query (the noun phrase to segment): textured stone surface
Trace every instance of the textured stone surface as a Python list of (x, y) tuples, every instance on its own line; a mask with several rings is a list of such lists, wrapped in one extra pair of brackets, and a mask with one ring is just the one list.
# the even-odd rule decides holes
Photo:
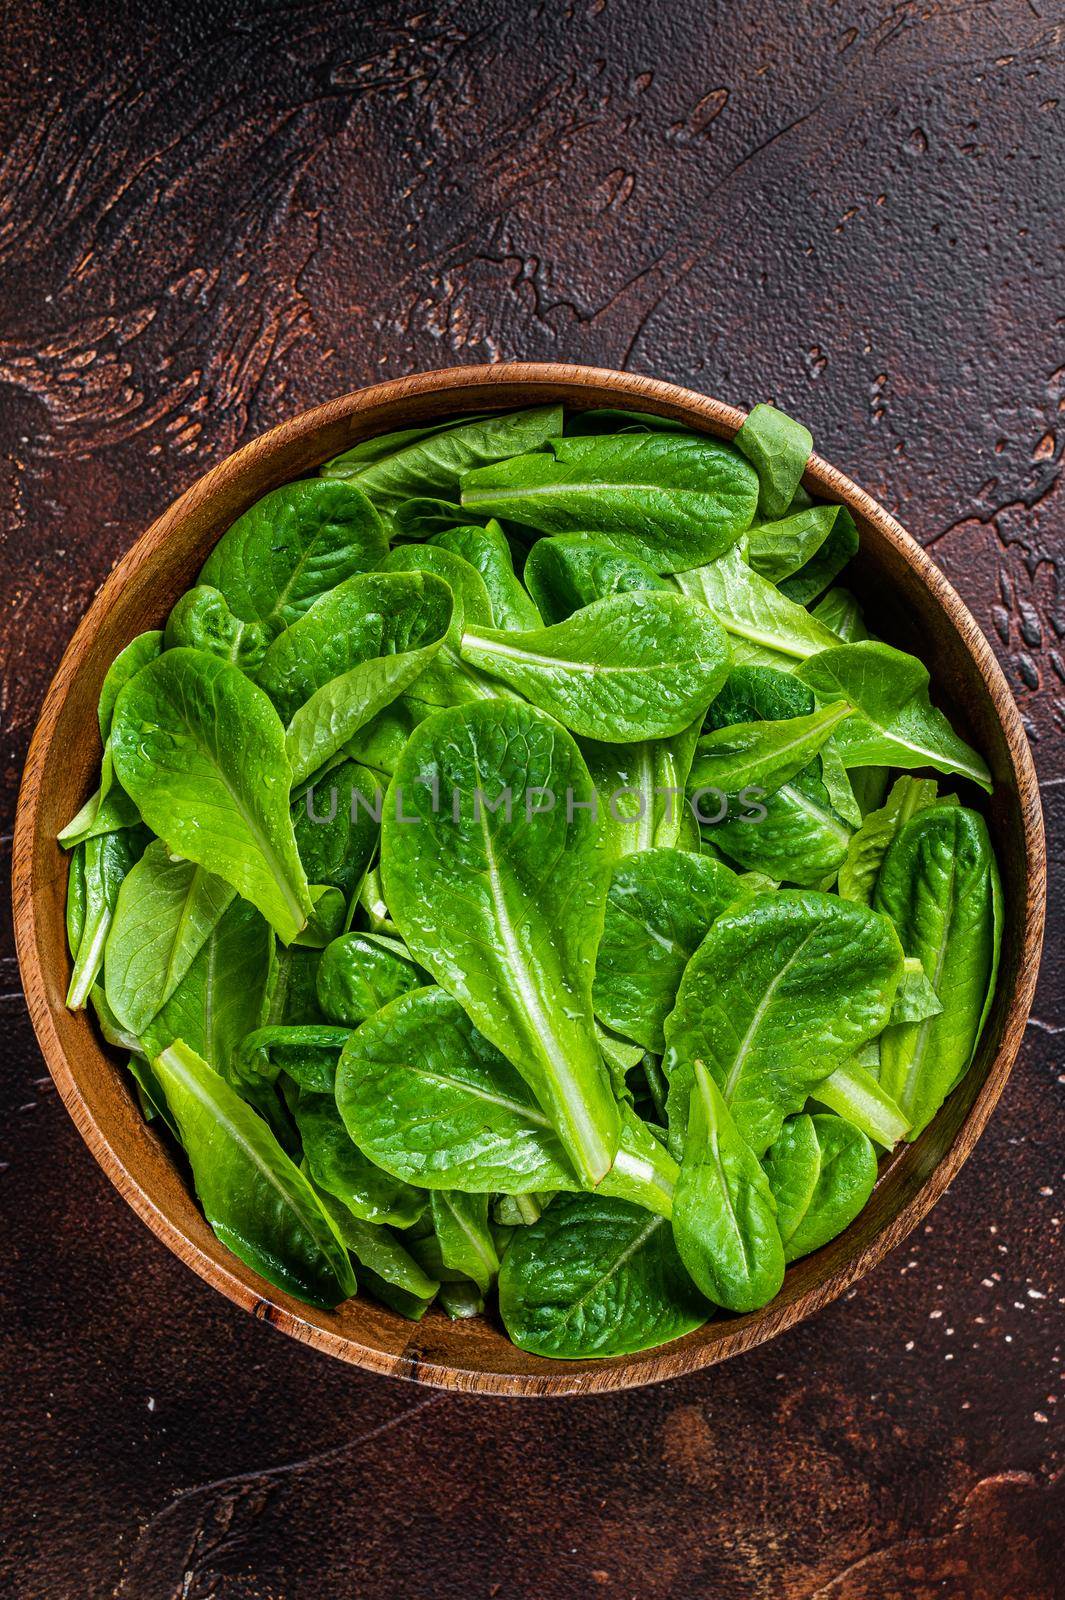
[[(500, 357), (570, 358), (666, 376), (740, 404), (772, 397), (810, 422), (822, 451), (881, 497), (936, 554), (995, 642), (1031, 726), (1058, 866), (1065, 837), (1061, 638), (1062, 146), (1065, 12), (1059, 0), (809, 1), (599, 0), (399, 4), (15, 2), (0, 47), (0, 522), (5, 532), (3, 771), (8, 816), (36, 707), (77, 617), (112, 563), (177, 491), (240, 442), (301, 407), (384, 375)], [(511, 1403), (433, 1395), (331, 1364), (235, 1310), (180, 1266), (117, 1199), (56, 1102), (26, 1018), (5, 925), (0, 1199), (4, 1212), (2, 1592), (19, 1600), (393, 1600), (491, 1595), (573, 1600), (591, 1594), (726, 1600), (1052, 1600), (1061, 1535), (1060, 1432), (1063, 979), (1061, 903), (1053, 905), (1036, 1019), (991, 1129), (928, 1225), (847, 1298), (769, 1348), (667, 1388), (579, 1402)]]

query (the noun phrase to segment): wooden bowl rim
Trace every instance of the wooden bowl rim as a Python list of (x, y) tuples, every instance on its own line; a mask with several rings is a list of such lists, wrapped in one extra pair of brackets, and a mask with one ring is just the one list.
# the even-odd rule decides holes
[[(709, 1323), (684, 1339), (637, 1355), (571, 1363), (513, 1353), (526, 1369), (504, 1372), (387, 1351), (311, 1320), (319, 1315), (275, 1290), (233, 1258), (232, 1270), (211, 1256), (169, 1219), (119, 1156), (87, 1104), (55, 1028), (39, 954), (33, 868), (45, 759), (82, 655), (121, 588), (160, 549), (172, 526), (252, 457), (268, 458), (274, 448), (308, 436), (333, 422), (435, 393), (452, 396), (463, 389), (537, 385), (579, 404), (587, 389), (609, 390), (638, 409), (677, 410), (731, 438), (747, 413), (674, 384), (640, 375), (577, 364), (510, 362), (439, 369), (362, 388), (297, 414), (240, 447), (195, 481), (142, 534), (109, 574), (75, 631), (46, 694), (30, 745), (17, 805), (12, 876), (17, 951), (33, 1027), (58, 1093), (101, 1168), (133, 1209), (170, 1250), (230, 1300), (305, 1343), (365, 1369), (444, 1388), (498, 1395), (559, 1395), (614, 1391), (696, 1371), (767, 1341), (835, 1300), (905, 1238), (936, 1203), (966, 1160), (997, 1102), (1013, 1064), (1031, 1007), (1042, 943), (1045, 906), (1045, 847), (1038, 779), (1018, 709), (993, 649), (962, 600), (920, 545), (866, 492), (815, 452), (803, 480), (815, 491), (857, 509), (915, 572), (950, 620), (980, 675), (1001, 728), (1018, 793), (1025, 856), (1023, 957), (1002, 1024), (1002, 1040), (981, 1087), (952, 1141), (913, 1197), (860, 1249), (795, 1299), (743, 1317)], [(119, 1065), (100, 1046), (101, 1057), (117, 1075)]]

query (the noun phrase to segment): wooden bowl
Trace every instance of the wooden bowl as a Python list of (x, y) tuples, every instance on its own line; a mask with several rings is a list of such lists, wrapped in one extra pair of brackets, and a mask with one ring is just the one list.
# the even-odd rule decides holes
[(563, 1363), (523, 1353), (487, 1318), (455, 1323), (433, 1311), (419, 1324), (408, 1323), (361, 1296), (332, 1313), (309, 1308), (268, 1285), (216, 1241), (163, 1141), (144, 1123), (118, 1060), (106, 1051), (86, 1013), (71, 1014), (63, 1004), (70, 973), (64, 919), (67, 860), (54, 838), (95, 785), (100, 754), (95, 705), (105, 669), (137, 632), (160, 626), (222, 532), (264, 492), (306, 474), (366, 436), (451, 415), (561, 401), (572, 407), (617, 406), (647, 410), (729, 440), (743, 421), (743, 412), (664, 382), (586, 367), (517, 363), (446, 370), (373, 386), (305, 412), (248, 444), (198, 480), (146, 532), (109, 576), (75, 634), (46, 697), (29, 752), (17, 813), (13, 875), (17, 943), (24, 985), (38, 1039), (61, 1096), (94, 1155), (126, 1200), (174, 1253), (234, 1302), (312, 1346), (363, 1367), (433, 1385), (494, 1394), (574, 1394), (646, 1384), (707, 1366), (766, 1341), (831, 1302), (900, 1242), (937, 1201), (971, 1152), (1003, 1088), (1029, 1015), (1042, 939), (1045, 892), (1044, 836), (1036, 774), (1015, 703), (986, 638), (949, 584), (900, 524), (835, 468), (813, 455), (804, 481), (811, 493), (849, 506), (861, 531), (861, 550), (846, 581), (868, 600), (879, 634), (918, 653), (930, 668), (938, 699), (989, 762), (996, 787), (985, 808), (1005, 882), (1005, 923), (998, 993), (975, 1063), (962, 1084), (916, 1143), (902, 1148), (885, 1164), (870, 1203), (843, 1236), (791, 1267), (773, 1304), (748, 1316), (722, 1316), (682, 1339), (642, 1355)]

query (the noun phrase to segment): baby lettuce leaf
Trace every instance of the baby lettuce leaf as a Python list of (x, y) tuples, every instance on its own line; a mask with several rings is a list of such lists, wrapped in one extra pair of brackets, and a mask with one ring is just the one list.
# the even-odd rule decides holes
[(114, 706), (121, 690), (142, 667), (160, 654), (163, 638), (161, 632), (154, 630), (137, 635), (116, 657), (105, 675), (98, 700), (98, 721), (103, 749), (100, 778), (97, 789), (56, 837), (64, 848), (70, 848), (88, 839), (135, 826), (140, 819), (137, 808), (121, 787), (115, 784), (110, 735)]
[(142, 1046), (152, 1056), (178, 1039), (215, 1064), (217, 1071), (232, 1081), (237, 1081), (236, 1063), (242, 1039), (265, 1022), (272, 978), (274, 937), (267, 923), (251, 905), (240, 899), (234, 900), (218, 921), (167, 1001), (142, 1032)]
[(700, 1060), (694, 1062), (682, 1159), (675, 1189), (672, 1227), (677, 1250), (698, 1288), (717, 1304), (736, 1312), (752, 1311), (767, 1303), (780, 1290), (785, 1270), (784, 1250), (776, 1218), (776, 1205), (766, 1174), (739, 1131), (714, 1079)]
[(333, 1022), (354, 1027), (392, 1001), (423, 984), (424, 977), (402, 949), (393, 941), (371, 933), (350, 932), (335, 939), (324, 948), (316, 979), (318, 1000), (324, 1014)]
[(153, 839), (121, 883), (106, 948), (105, 987), (108, 1003), (120, 1024), (139, 1037), (176, 988), (235, 895), (232, 886), (190, 860), (171, 858), (163, 841)]
[(352, 1139), (386, 1170), (426, 1188), (460, 1188), (469, 1192), (519, 1193), (573, 1187), (572, 1171), (549, 1121), (521, 1076), (500, 1052), (478, 1031), (460, 1005), (435, 986), (403, 995), (363, 1023), (349, 1039), (337, 1068), (336, 1101)]
[(523, 575), (525, 584), (536, 603), (544, 622), (550, 625), (564, 621), (575, 612), (612, 594), (646, 590), (668, 590), (669, 584), (646, 563), (615, 548), (610, 540), (579, 534), (564, 534), (536, 540), (527, 558)]
[(937, 784), (935, 780), (916, 778), (905, 775), (896, 780), (884, 805), (866, 816), (850, 842), (845, 860), (840, 869), (838, 892), (844, 898), (872, 904), (877, 879), (885, 854), (896, 835), (912, 816), (937, 801)]
[(673, 572), (715, 559), (747, 529), (754, 513), (758, 487), (752, 469), (730, 448), (711, 439), (661, 434), (552, 439), (552, 454), (523, 455), (465, 475), (461, 484), (462, 507), (517, 522), (549, 534), (579, 531), (604, 535), (619, 552), (649, 563), (657, 572)]
[(945, 715), (930, 703), (928, 670), (916, 658), (876, 641), (863, 641), (826, 650), (802, 667), (799, 674), (821, 703), (845, 698), (857, 713), (836, 734), (836, 746), (846, 767), (889, 766), (908, 768), (931, 766), (941, 771), (960, 774), (990, 790), (991, 780), (985, 761), (953, 731)]
[[(364, 1023), (346, 1044), (336, 1076), (336, 1103), (352, 1138), (381, 1168), (423, 1188), (457, 1190), (469, 1193), (523, 1194), (579, 1187), (577, 1179), (546, 1116), (515, 1069), (476, 1029), (459, 1005), (438, 988), (425, 988), (398, 998)], [(600, 1191), (617, 1194), (669, 1215), (675, 1165), (663, 1147), (633, 1115), (627, 1114), (615, 1163)]]
[[(415, 497), (400, 504), (391, 515), (396, 536), (409, 541), (428, 540), (438, 535), (480, 526), (471, 515), (453, 501), (429, 497)], [(460, 548), (458, 553), (465, 554)]]
[(678, 1167), (659, 1135), (661, 1130), (656, 1131), (635, 1112), (631, 1105), (623, 1105), (622, 1110), (622, 1132), (621, 1141), (614, 1165), (599, 1186), (598, 1194), (628, 1201), (668, 1219), (672, 1214), (674, 1192)]
[(861, 607), (855, 596), (843, 587), (830, 588), (812, 609), (812, 613), (816, 618), (837, 635), (841, 642), (850, 643), (867, 639), (871, 636), (865, 624)]
[[(832, 807), (827, 789), (820, 777), (808, 769), (739, 815), (701, 828), (703, 840), (722, 850), (730, 860), (749, 871), (762, 873), (776, 881), (813, 888), (831, 880), (844, 856), (851, 832)], [(708, 822), (717, 815), (708, 802), (700, 803), (700, 821)]]
[[(121, 884), (145, 848), (147, 835), (144, 829), (135, 827), (90, 838), (77, 847), (68, 894), (67, 925), (73, 958), (73, 968), (66, 1000), (67, 1007), (78, 1009), (83, 1007), (103, 967), (106, 945), (111, 929)], [(76, 947), (70, 936), (76, 930), (78, 934)]]
[(186, 647), (203, 649), (239, 666), (251, 675), (257, 671), (272, 640), (281, 629), (282, 623), (277, 617), (270, 623), (242, 620), (233, 613), (225, 597), (218, 589), (202, 584), (186, 592), (175, 605), (167, 622), (165, 637), (167, 648)]
[(674, 580), (684, 594), (706, 606), (729, 634), (735, 662), (791, 670), (818, 652), (840, 646), (837, 636), (801, 606), (786, 598), (775, 585), (750, 568), (739, 548), (734, 548), (714, 562), (676, 575)]
[(663, 1022), (672, 1010), (684, 968), (716, 917), (743, 894), (742, 880), (724, 863), (685, 851), (657, 848), (624, 858), (613, 871), (606, 902), (603, 934), (597, 957), (593, 1001), (597, 1015), (612, 1028), (658, 1054), (664, 1049)]
[(68, 873), (67, 894), (65, 910), (65, 926), (68, 946), (72, 960), (76, 961), (86, 923), (87, 911), (87, 896), (85, 876), (85, 861), (86, 847), (84, 842), (79, 842), (71, 852)]
[(489, 1196), (485, 1193), (472, 1194), (434, 1189), (430, 1197), (430, 1208), (434, 1228), (444, 1266), (471, 1279), (484, 1295), (498, 1274), (500, 1264), (488, 1219)]
[(800, 1115), (788, 1119), (763, 1162), (776, 1205), (777, 1221), (788, 1263), (816, 1250), (842, 1232), (863, 1209), (872, 1192), (878, 1174), (875, 1150), (866, 1135), (837, 1115)]
[[(838, 1068), (816, 1086), (814, 1098), (864, 1133), (872, 1140), (890, 1151), (908, 1132), (910, 1123), (895, 1101), (880, 1084), (876, 1076), (861, 1062), (869, 1046)], [(879, 1045), (874, 1041), (872, 1048), (879, 1057)]]
[(153, 832), (165, 841), (171, 854), (184, 856), (225, 880), (260, 910), (285, 942), (293, 940), (314, 908), (296, 846), (289, 806), (291, 775), (282, 726), (268, 697), (235, 666), (203, 651), (177, 647), (147, 665), (119, 694), (111, 734), (117, 775)]
[(378, 776), (353, 760), (345, 760), (329, 770), (325, 777), (306, 789), (292, 807), (294, 830), (299, 857), (310, 882), (335, 886), (349, 899), (356, 891), (377, 849), (384, 792)]
[(98, 721), (102, 742), (106, 745), (112, 726), (115, 706), (122, 689), (138, 674), (141, 669), (160, 655), (163, 647), (163, 634), (158, 630), (150, 630), (137, 635), (117, 656), (106, 673), (98, 699)]
[(344, 895), (332, 885), (310, 884), (310, 893), (313, 905), (313, 911), (304, 927), (296, 936), (293, 942), (300, 946), (321, 950), (342, 933), (346, 919), (347, 904)]
[(462, 427), (472, 422), (485, 420), (485, 413), (458, 416), (443, 422), (435, 422), (407, 429), (394, 430), (362, 440), (344, 452), (332, 458), (320, 468), (320, 477), (346, 478), (369, 464), (397, 454), (412, 444), (457, 427)]
[(776, 721), (759, 720), (726, 724), (701, 737), (697, 743), (688, 784), (693, 793), (710, 788), (730, 797), (748, 789), (759, 791), (759, 799), (776, 791), (807, 767), (851, 710), (844, 701), (838, 701), (809, 714)]
[(540, 628), (543, 620), (534, 603), (515, 575), (510, 549), (499, 523), (491, 519), (486, 526), (460, 526), (435, 534), (430, 541), (431, 545), (447, 550), (465, 559), (481, 576), (490, 600), (492, 627), (519, 631)]
[(881, 1082), (912, 1123), (909, 1139), (917, 1137), (967, 1070), (972, 1058), (994, 984), (998, 955), (998, 872), (984, 819), (966, 808), (938, 803), (914, 815), (899, 832), (887, 851), (876, 887), (874, 905), (893, 920), (907, 955), (918, 956), (943, 1008), (939, 1014), (889, 1028), (881, 1041)]
[(812, 435), (803, 425), (769, 404), (758, 404), (751, 410), (736, 436), (735, 445), (753, 465), (758, 475), (758, 511), (761, 518), (770, 519), (783, 517), (794, 499), (813, 446)]
[(101, 768), (101, 781), (97, 788), (71, 820), (56, 837), (64, 849), (70, 849), (93, 838), (135, 827), (140, 820), (140, 815), (134, 802), (114, 780), (112, 755), (109, 742), (105, 748)]
[(342, 1203), (317, 1186), (304, 1165), (304, 1171), (325, 1209), (332, 1219), (343, 1242), (359, 1265), (359, 1279), (362, 1286), (389, 1309), (411, 1320), (420, 1320), (436, 1296), (440, 1283), (428, 1275), (405, 1246), (399, 1236), (385, 1225), (369, 1223), (356, 1218)]
[(454, 705), (481, 699), (489, 699), (503, 693), (512, 698), (509, 691), (500, 691), (460, 657), (460, 646), (465, 629), (470, 626), (491, 628), (494, 620), (490, 596), (481, 574), (462, 556), (441, 546), (421, 544), (396, 547), (390, 554), (387, 565), (393, 571), (421, 571), (433, 574), (449, 586), (454, 600), (451, 623), (437, 656), (422, 675), (407, 700), (422, 702), (421, 715), (429, 708)]
[(722, 630), (701, 608), (674, 594), (633, 593), (601, 599), (561, 623), (525, 634), (468, 628), (462, 640), (462, 659), (514, 688), (579, 735), (621, 743), (677, 735), (703, 710), (721, 687), (728, 670), (728, 642)]
[(810, 605), (835, 579), (858, 551), (859, 537), (857, 526), (848, 508), (842, 506), (837, 508), (815, 508), (837, 510), (838, 514), (834, 520), (830, 531), (818, 550), (799, 570), (780, 581), (781, 592), (800, 605)]
[[(820, 887), (839, 867), (847, 848), (851, 832), (835, 811), (822, 777), (820, 756), (765, 798), (749, 797), (750, 801), (732, 820), (715, 795), (699, 801), (692, 787), (692, 800), (703, 827), (703, 837), (749, 870), (763, 872), (775, 880)], [(792, 674), (764, 666), (741, 666), (734, 668), (707, 715), (707, 729), (730, 728), (739, 723), (786, 721), (811, 715), (815, 709), (813, 693)]]
[(347, 484), (308, 479), (282, 486), (255, 503), (221, 538), (202, 569), (197, 583), (220, 590), (233, 614), (245, 622), (289, 626), (321, 596), (355, 574), (375, 569), (387, 554), (387, 535), (380, 517), (364, 495)]
[[(833, 808), (852, 830), (858, 828), (863, 820), (863, 814), (850, 777), (833, 742), (829, 741), (820, 749), (821, 776)], [(860, 769), (869, 772), (879, 772), (885, 769)]]
[(839, 506), (810, 506), (776, 521), (754, 523), (748, 534), (748, 560), (755, 571), (773, 583), (779, 583), (803, 567), (825, 542), (840, 510)]
[(696, 1288), (681, 1262), (667, 1221), (625, 1201), (593, 1194), (557, 1197), (536, 1222), (513, 1233), (499, 1275), (499, 1307), (504, 1326), (515, 1345), (538, 1355), (567, 1359), (617, 1356), (647, 1349), (689, 1333), (704, 1323), (712, 1309)]
[(339, 1200), (354, 1216), (364, 1221), (406, 1227), (418, 1220), (425, 1208), (426, 1197), (423, 1193), (380, 1168), (355, 1145), (340, 1115), (332, 1095), (311, 1093), (302, 1090), (296, 1103), (295, 1115), (309, 1172), (316, 1185)]
[(665, 1025), (671, 1145), (682, 1135), (695, 1060), (702, 1060), (717, 1082), (742, 1136), (760, 1156), (776, 1137), (785, 1116), (801, 1109), (814, 1085), (881, 1031), (888, 1018), (904, 960), (897, 936), (887, 918), (861, 906), (821, 893), (790, 890), (757, 894), (719, 917), (688, 964), (679, 988), (676, 1006)]
[(197, 1194), (208, 1222), (222, 1243), (269, 1282), (308, 1304), (330, 1308), (355, 1292), (355, 1282), (346, 1251), (334, 1225), (309, 1184), (278, 1143), (266, 1122), (200, 1057), (179, 1040), (156, 1056), (152, 1067), (178, 1129), (192, 1169)]
[(333, 1095), (338, 1055), (352, 1032), (350, 1028), (311, 1023), (293, 1025), (271, 1024), (256, 1028), (241, 1041), (230, 1076), (244, 1083), (275, 1082), (282, 1070), (301, 1087), (315, 1094)]
[(925, 973), (922, 961), (917, 957), (906, 957), (901, 978), (894, 1000), (889, 1020), (889, 1025), (918, 1022), (940, 1014), (944, 1008)]
[(597, 818), (608, 855), (615, 859), (655, 847), (672, 847), (678, 845), (686, 819), (691, 819), (685, 803), (685, 789), (702, 720), (701, 715), (672, 739), (645, 740), (625, 745), (586, 740), (580, 742), (597, 796)]
[(447, 584), (425, 572), (379, 572), (356, 576), (325, 595), (270, 645), (257, 676), (286, 725), (286, 745), (295, 784), (304, 780), (331, 759), (357, 731), (422, 674), (444, 641), (452, 620), (452, 600)]
[[(595, 819), (580, 810), (567, 822), (565, 803), (546, 810), (542, 793), (587, 795), (592, 787), (588, 770), (573, 740), (556, 722), (530, 706), (493, 701), (436, 713), (417, 728), (396, 768), (394, 794), (405, 810), (386, 804), (382, 835), (382, 871), (386, 901), (413, 955), (462, 1005), (481, 1032), (514, 1063), (549, 1116), (582, 1180), (595, 1185), (611, 1166), (620, 1136), (619, 1114), (595, 1038), (591, 998), (594, 957), (601, 936), (605, 887)], [(517, 814), (505, 804), (508, 793), (517, 800)], [(444, 799), (434, 810), (434, 792)]]
[(539, 449), (562, 428), (562, 407), (546, 406), (490, 416), (464, 419), (426, 431), (416, 430), (390, 436), (392, 443), (372, 459), (349, 452), (328, 463), (322, 473), (355, 484), (383, 511), (393, 512), (408, 498), (429, 496), (456, 500), (460, 478), (471, 469)]

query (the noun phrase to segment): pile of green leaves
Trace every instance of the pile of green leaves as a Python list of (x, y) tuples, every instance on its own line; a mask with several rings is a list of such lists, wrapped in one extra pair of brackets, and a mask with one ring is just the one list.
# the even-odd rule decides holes
[(136, 637), (113, 663), (100, 692), (100, 786), (68, 826), (70, 1006), (92, 1006), (107, 1041), (124, 1052), (144, 1114), (179, 1144), (210, 1226), (245, 1263), (296, 1298), (331, 1308), (361, 1289), (411, 1319), (436, 1302), (453, 1318), (479, 1313), (491, 1297), (517, 1345), (553, 1357), (610, 1356), (645, 1348), (774, 1298), (788, 1264), (847, 1229), (871, 1195), (881, 1153), (921, 1132), (970, 1066), (994, 987), (1000, 915), (997, 870), (983, 819), (928, 773), (990, 789), (987, 767), (933, 704), (922, 664), (870, 635), (857, 600), (836, 582), (858, 539), (847, 509), (813, 502), (801, 484), (811, 436), (772, 407), (757, 406), (732, 447), (649, 416), (543, 408), (407, 430), (362, 442), (308, 479), (273, 490), (230, 527), (161, 630)]

